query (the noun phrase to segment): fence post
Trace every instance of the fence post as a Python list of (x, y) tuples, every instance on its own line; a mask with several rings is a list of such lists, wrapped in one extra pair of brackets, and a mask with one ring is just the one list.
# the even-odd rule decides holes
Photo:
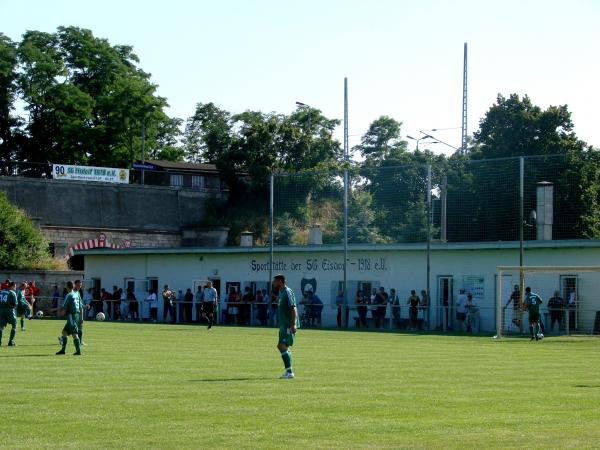
[(519, 274), (519, 280), (521, 303), (523, 303), (525, 299), (524, 295), (525, 293), (525, 287), (524, 272), (523, 268), (524, 262), (524, 195), (524, 158), (522, 155), (519, 160), (520, 164), (519, 196), (519, 237), (520, 241), (519, 252), (519, 263), (520, 267)]

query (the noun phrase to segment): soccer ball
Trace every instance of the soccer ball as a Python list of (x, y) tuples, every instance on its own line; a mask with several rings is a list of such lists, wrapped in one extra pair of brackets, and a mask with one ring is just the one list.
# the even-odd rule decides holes
[(44, 315), (43, 311), (40, 310), (36, 312), (36, 317), (38, 318), (42, 318)]
[(541, 333), (540, 332), (537, 336), (539, 340), (542, 340), (544, 337), (545, 336)]
[(99, 312), (96, 316), (96, 320), (99, 321), (104, 321), (105, 319), (105, 314), (103, 312)]

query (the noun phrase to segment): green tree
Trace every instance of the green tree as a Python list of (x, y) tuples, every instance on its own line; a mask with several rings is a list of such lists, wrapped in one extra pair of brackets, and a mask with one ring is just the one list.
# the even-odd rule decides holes
[(8, 269), (45, 269), (53, 266), (51, 257), (48, 252), (48, 244), (40, 232), (31, 221), (24, 212), (13, 206), (8, 200), (5, 193), (0, 191), (0, 267)]
[(0, 32), (0, 159), (5, 160), (9, 160), (13, 158), (16, 150), (16, 144), (14, 136), (18, 122), (17, 118), (13, 117), (12, 112), (14, 105), (14, 101), (17, 94), (17, 73), (16, 69), (17, 65), (17, 57), (16, 44)]
[(141, 156), (141, 133), (144, 126), (147, 155), (159, 155), (173, 159), (181, 158), (182, 154), (175, 151), (180, 122), (167, 116), (164, 110), (168, 105), (165, 99), (156, 95), (156, 86), (150, 82), (150, 76), (138, 67), (139, 61), (130, 46), (111, 46), (107, 40), (95, 37), (90, 30), (73, 27), (59, 27), (56, 33), (26, 32), (18, 46), (18, 83), (20, 95), (28, 115), (24, 131), (28, 141), (18, 156), (22, 160), (91, 164), (124, 167)]
[[(472, 196), (470, 216), (480, 229), (465, 236), (456, 235), (455, 239), (518, 240), (519, 220), (519, 169), (518, 156), (525, 156), (525, 211), (535, 208), (536, 182), (549, 181), (554, 183), (554, 211), (555, 223), (553, 233), (555, 239), (565, 239), (598, 236), (600, 207), (597, 188), (599, 179), (598, 152), (577, 138), (574, 132), (570, 113), (566, 105), (549, 107), (545, 110), (533, 104), (529, 98), (512, 94), (507, 98), (500, 95), (481, 121), (479, 131), (474, 134), (477, 147), (468, 156), (475, 164), (470, 164), (473, 170), (472, 183), (469, 188)], [(533, 228), (526, 228), (526, 238), (535, 238), (535, 232)], [(512, 160), (500, 161), (488, 161), (490, 158), (516, 157)], [(455, 189), (464, 193), (464, 185)], [(489, 214), (492, 207), (495, 214)]]

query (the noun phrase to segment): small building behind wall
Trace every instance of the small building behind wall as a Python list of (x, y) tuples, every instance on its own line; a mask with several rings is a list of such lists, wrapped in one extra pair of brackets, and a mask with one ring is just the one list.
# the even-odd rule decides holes
[[(138, 298), (146, 298), (149, 287), (158, 288), (159, 294), (165, 284), (176, 290), (195, 289), (210, 279), (217, 288), (222, 309), (227, 287), (234, 286), (243, 290), (247, 285), (253, 291), (269, 287), (269, 249), (264, 247), (222, 247), (218, 248), (163, 248), (91, 249), (77, 252), (85, 256), (85, 279), (108, 290), (114, 285), (125, 288), (134, 287)], [(457, 330), (454, 306), (461, 287), (473, 294), (480, 307), (482, 332), (494, 332), (496, 320), (496, 270), (498, 266), (515, 266), (519, 262), (519, 242), (497, 243), (433, 243), (431, 252), (430, 307), (419, 311), (420, 323), (428, 330)], [(413, 288), (418, 294), (427, 287), (425, 244), (399, 244), (395, 245), (350, 245), (349, 250), (348, 273), (349, 325), (353, 327), (356, 314), (354, 303), (356, 290), (370, 291), (381, 286), (388, 292), (393, 287), (400, 298), (402, 319), (408, 318), (407, 298)], [(273, 274), (283, 273), (299, 300), (309, 284), (325, 305), (322, 315), (322, 326), (336, 326), (335, 296), (343, 284), (343, 250), (341, 246), (322, 245), (277, 247), (273, 262)], [(557, 289), (565, 296), (575, 277), (579, 309), (577, 329), (591, 331), (596, 311), (600, 310), (600, 299), (595, 295), (600, 278), (599, 273), (579, 274), (573, 271), (569, 273), (544, 273), (527, 276), (526, 282), (545, 299), (541, 312), (546, 312), (547, 301)], [(530, 266), (595, 266), (600, 260), (600, 241), (528, 241), (525, 245), (525, 263)], [(518, 273), (505, 273), (501, 281), (503, 302), (507, 302), (514, 284), (518, 284)], [(145, 318), (148, 314), (147, 305), (141, 311)], [(159, 317), (162, 317), (162, 301), (159, 301)], [(386, 318), (391, 316), (389, 306)]]

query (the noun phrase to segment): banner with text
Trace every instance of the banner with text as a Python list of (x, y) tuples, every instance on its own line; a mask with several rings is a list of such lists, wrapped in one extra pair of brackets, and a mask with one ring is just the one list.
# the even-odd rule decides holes
[(120, 183), (129, 184), (129, 170), (125, 169), (98, 167), (82, 166), (58, 164), (53, 164), (53, 178), (58, 179), (86, 181), (114, 183)]

